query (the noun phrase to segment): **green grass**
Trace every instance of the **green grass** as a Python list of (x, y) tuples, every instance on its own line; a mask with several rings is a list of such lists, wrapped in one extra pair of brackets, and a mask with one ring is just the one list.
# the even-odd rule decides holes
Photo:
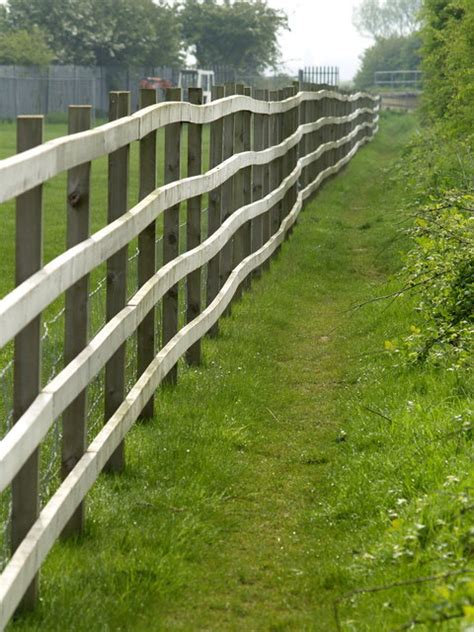
[[(336, 631), (335, 602), (342, 630), (395, 630), (415, 619), (440, 616), (447, 601), (458, 615), (469, 587), (462, 588), (460, 576), (345, 597), (349, 592), (462, 569), (467, 564), (469, 520), (469, 433), (461, 431), (469, 402), (468, 383), (461, 373), (405, 368), (384, 349), (384, 342), (408, 330), (414, 317), (408, 296), (389, 305), (384, 301), (355, 306), (394, 290), (388, 276), (400, 266), (400, 252), (405, 246), (399, 227), (405, 194), (403, 185), (392, 178), (393, 163), (417, 124), (413, 116), (384, 115), (379, 136), (305, 208), (292, 235), (266, 273), (221, 324), (221, 336), (204, 342), (204, 365), (198, 369), (181, 371), (178, 387), (158, 391), (156, 419), (136, 426), (127, 439), (127, 471), (121, 476), (101, 476), (88, 498), (87, 531), (80, 540), (56, 545), (43, 568), (39, 608), (11, 625), (11, 630), (309, 630)], [(442, 630), (459, 630), (458, 618), (444, 622)], [(416, 629), (431, 629), (421, 622)]]

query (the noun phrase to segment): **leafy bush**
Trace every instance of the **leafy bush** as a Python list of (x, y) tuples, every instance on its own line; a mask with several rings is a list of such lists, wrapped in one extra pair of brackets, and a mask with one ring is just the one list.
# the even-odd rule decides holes
[(397, 177), (403, 181), (410, 195), (409, 227), (406, 231), (413, 245), (405, 257), (405, 264), (399, 275), (402, 283), (402, 292), (408, 291), (416, 296), (416, 314), (409, 333), (404, 337), (402, 346), (395, 341), (387, 341), (386, 348), (390, 351), (402, 352), (408, 362), (432, 361), (456, 367), (467, 363), (472, 346), (474, 293), (474, 247), (473, 224), (474, 200), (474, 135), (458, 136), (442, 122), (420, 131), (407, 148), (397, 167)]
[(474, 330), (473, 308), (474, 304), (474, 242), (472, 228), (474, 208), (474, 195), (457, 191), (448, 191), (444, 195), (417, 209), (414, 225), (408, 230), (414, 245), (407, 255), (406, 263), (401, 273), (407, 289), (417, 288), (417, 310), (420, 323), (412, 326), (410, 335), (405, 339), (405, 349), (410, 361), (436, 360), (445, 361), (448, 357), (453, 366), (461, 366), (469, 360)]
[(424, 112), (430, 122), (443, 120), (447, 128), (456, 135), (472, 133), (474, 125), (474, 110), (472, 106), (474, 95), (474, 3), (470, 0), (425, 0), (422, 15), (424, 25), (421, 31), (423, 43), (422, 51), (424, 78)]
[(402, 179), (410, 192), (410, 196), (414, 204), (425, 204), (434, 198), (442, 198), (447, 190), (458, 189), (467, 193), (474, 188), (474, 129), (470, 134), (454, 135), (446, 129), (445, 124), (439, 123), (435, 125), (423, 127), (413, 138), (406, 148), (396, 168), (398, 177)]
[(54, 52), (48, 47), (44, 33), (37, 28), (33, 28), (29, 31), (23, 30), (0, 32), (0, 64), (30, 65), (47, 65), (51, 63), (54, 58)]

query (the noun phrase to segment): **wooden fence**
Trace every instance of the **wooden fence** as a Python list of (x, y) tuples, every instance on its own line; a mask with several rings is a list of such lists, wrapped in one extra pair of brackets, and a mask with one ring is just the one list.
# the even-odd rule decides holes
[[(201, 90), (190, 90), (190, 103), (181, 102), (179, 89), (168, 90), (168, 103), (154, 104), (154, 92), (142, 91), (140, 110), (130, 116), (129, 93), (110, 93), (110, 122), (90, 130), (90, 111), (83, 106), (70, 109), (70, 135), (43, 144), (41, 117), (21, 117), (18, 121), (18, 154), (0, 162), (0, 203), (16, 197), (16, 288), (0, 301), (0, 349), (14, 340), (14, 423), (0, 443), (0, 491), (12, 489), (11, 531), (12, 554), (0, 578), (0, 626), (4, 627), (20, 603), (32, 607), (37, 597), (39, 568), (59, 536), (80, 533), (84, 519), (83, 499), (103, 469), (119, 472), (124, 466), (123, 440), (137, 418), (153, 416), (153, 397), (162, 380), (177, 381), (177, 360), (183, 356), (193, 365), (200, 362), (200, 340), (207, 332), (216, 333), (219, 318), (229, 312), (231, 304), (248, 286), (250, 277), (261, 272), (292, 229), (305, 200), (315, 192), (324, 180), (340, 171), (377, 130), (379, 99), (368, 94), (337, 92), (327, 87), (304, 85), (270, 93), (234, 85), (214, 88), (214, 101), (203, 106)], [(42, 262), (42, 185), (61, 172), (67, 172), (67, 249), (44, 266)], [(41, 388), (41, 315), (55, 299), (63, 295), (66, 303), (64, 352), (65, 368)], [(62, 483), (44, 507), (40, 507), (38, 488), (39, 449), (53, 423), (62, 416)], [(90, 236), (89, 200), (91, 161), (108, 155), (108, 224)], [(107, 323), (88, 340), (88, 280), (95, 267), (107, 263)], [(104, 425), (87, 446), (85, 403), (87, 387), (105, 366)], [(130, 145), (139, 142), (140, 203), (127, 209)], [(127, 299), (127, 245), (138, 237), (138, 291)], [(137, 333), (137, 380), (127, 394), (124, 380), (126, 343)], [(159, 128), (164, 128), (165, 185), (156, 188), (156, 141)], [(180, 178), (180, 143), (185, 123), (187, 127), (188, 177)], [(162, 301), (162, 348), (154, 354), (155, 307)], [(163, 266), (156, 264), (156, 219), (163, 217)], [(178, 282), (186, 286), (186, 317), (183, 327), (178, 326)], [(210, 125), (209, 170), (202, 172), (203, 126)], [(180, 204), (187, 201), (186, 242), (179, 250)], [(201, 220), (207, 196), (207, 234), (201, 238)]]

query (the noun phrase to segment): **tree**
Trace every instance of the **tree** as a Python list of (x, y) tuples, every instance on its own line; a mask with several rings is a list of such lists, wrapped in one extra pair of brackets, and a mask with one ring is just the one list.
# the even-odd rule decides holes
[(412, 35), (405, 37), (394, 36), (377, 40), (374, 45), (365, 50), (361, 58), (361, 65), (355, 78), (355, 83), (357, 88), (364, 89), (374, 85), (374, 73), (378, 70), (419, 70), (421, 58), (420, 55), (421, 39), (418, 33), (413, 33)]
[(0, 33), (2, 33), (6, 30), (7, 22), (7, 10), (5, 6), (6, 5), (1, 4), (0, 7)]
[(157, 5), (151, 0), (9, 0), (7, 20), (10, 29), (15, 30), (38, 27), (45, 33), (48, 45), (54, 51), (57, 62), (64, 64), (97, 65), (122, 64), (133, 65), (179, 65), (181, 61), (181, 40), (180, 27), (173, 10), (162, 0)]
[(456, 135), (472, 134), (474, 127), (474, 109), (472, 105), (474, 98), (474, 5), (471, 0), (425, 0), (422, 16), (423, 20), (422, 35), (423, 42), (424, 100), (424, 112), (431, 121), (444, 120)]
[(370, 37), (376, 40), (385, 39), (392, 37), (401, 37), (408, 36), (419, 28), (419, 17), (422, 0), (362, 0), (359, 6), (355, 7), (353, 14), (353, 22), (358, 31), (363, 35)]
[(181, 6), (180, 15), (185, 41), (196, 58), (199, 65), (204, 68), (220, 65), (231, 66), (244, 73), (259, 73), (268, 67), (275, 67), (279, 59), (279, 50), (277, 37), (280, 30), (288, 28), (286, 15), (281, 11), (270, 8), (264, 0), (225, 0), (224, 4), (218, 4), (217, 0), (185, 0)]
[(22, 30), (10, 32), (0, 32), (0, 64), (23, 65), (48, 65), (54, 58), (54, 53), (48, 46), (44, 34), (38, 29), (34, 28), (30, 32)]

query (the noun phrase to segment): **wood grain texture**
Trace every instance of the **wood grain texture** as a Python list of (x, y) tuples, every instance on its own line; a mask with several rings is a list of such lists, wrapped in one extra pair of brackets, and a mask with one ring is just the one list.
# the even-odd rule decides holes
[[(245, 146), (244, 142), (246, 134), (245, 126), (246, 118), (246, 113), (242, 111), (234, 114), (234, 140), (233, 155), (245, 152)], [(233, 242), (232, 260), (231, 269), (233, 269), (245, 258), (246, 242), (246, 226), (242, 226), (235, 235)], [(245, 205), (245, 174), (242, 168), (233, 177), (233, 199), (232, 208), (239, 209)], [(242, 84), (236, 84), (235, 91), (236, 94), (244, 94), (245, 86)], [(241, 296), (242, 288), (239, 288), (234, 296), (237, 301)]]
[[(186, 250), (192, 250), (201, 244), (201, 209), (202, 199), (199, 195), (189, 199), (187, 203), (186, 234)], [(202, 125), (196, 124), (188, 124), (188, 177), (200, 176), (202, 169)], [(186, 277), (186, 323), (190, 322), (198, 316), (201, 310), (201, 268), (196, 268)], [(201, 361), (201, 343), (199, 339), (186, 351), (186, 361), (191, 366), (198, 366)], [(188, 95), (189, 101), (194, 104), (199, 105), (203, 103), (203, 93), (202, 88), (189, 88)]]
[[(157, 177), (157, 131), (152, 131), (140, 140), (139, 155), (139, 200), (143, 199), (155, 190)], [(156, 222), (152, 221), (138, 236), (138, 260), (137, 264), (138, 280), (138, 288), (143, 285), (155, 274), (156, 264)], [(137, 329), (137, 380), (153, 359), (155, 350), (155, 310), (151, 309)], [(139, 107), (143, 109), (156, 104), (156, 89), (141, 89)], [(152, 419), (154, 412), (154, 403), (152, 397), (146, 404), (140, 415), (140, 419)]]
[[(219, 165), (222, 161), (223, 137), (223, 119), (218, 119), (210, 125), (210, 165), (211, 170)], [(221, 225), (221, 187), (219, 186), (210, 191), (209, 195), (208, 210), (208, 236), (212, 235)], [(208, 305), (213, 301), (219, 290), (219, 278), (220, 256), (217, 255), (209, 261), (207, 269), (206, 298), (206, 305)], [(212, 91), (212, 99), (217, 100), (224, 97), (224, 86), (213, 86)], [(212, 337), (218, 336), (218, 321), (210, 329), (208, 333)]]
[[(230, 177), (222, 184), (221, 193), (221, 221), (225, 222), (235, 209), (234, 198), (234, 178)], [(234, 155), (234, 113), (225, 116), (223, 123), (223, 161), (231, 159)], [(224, 247), (220, 255), (219, 280), (219, 287), (223, 286), (232, 269), (233, 253), (233, 238)], [(236, 87), (234, 83), (229, 83), (225, 85), (225, 97), (234, 96)]]
[[(254, 114), (253, 119), (253, 152), (261, 152), (266, 149), (264, 145), (265, 139), (264, 132), (266, 117), (261, 114)], [(263, 165), (254, 164), (252, 171), (252, 201), (257, 201), (263, 197), (264, 193), (264, 169)], [(251, 222), (251, 251), (256, 252), (261, 246), (263, 242), (263, 218), (259, 216)], [(253, 89), (252, 94), (253, 98), (258, 101), (263, 100), (265, 93), (263, 89)], [(261, 270), (257, 267), (254, 273), (255, 278), (261, 275)]]
[[(43, 191), (41, 185), (16, 198), (16, 207), (15, 284), (19, 285), (41, 268), (43, 256)], [(39, 313), (16, 337), (14, 343), (13, 423), (16, 424), (38, 395), (41, 387), (41, 317)], [(11, 550), (14, 552), (20, 545), (32, 525), (38, 517), (40, 505), (39, 492), (39, 450), (33, 450), (22, 464), (12, 482)], [(42, 143), (44, 131), (44, 120), (42, 116), (22, 116), (17, 118), (17, 151), (21, 152)], [(29, 585), (25, 587), (21, 609), (28, 610), (35, 606), (38, 598), (38, 577), (32, 577)]]
[[(127, 212), (128, 204), (130, 149), (128, 144), (109, 154), (108, 167), (108, 223), (118, 220)], [(126, 305), (127, 297), (128, 243), (116, 250), (107, 261), (106, 284), (106, 321), (110, 320)], [(125, 395), (126, 340), (124, 341), (107, 363), (105, 367), (104, 410), (104, 421), (106, 422), (120, 405)], [(113, 120), (125, 117), (130, 114), (130, 92), (111, 92), (109, 106), (109, 119)], [(107, 471), (114, 472), (121, 472), (125, 466), (125, 452), (124, 445), (119, 445), (106, 466)]]
[[(89, 162), (69, 170), (67, 188), (67, 248), (71, 248), (89, 237), (90, 231), (90, 183), (91, 163)], [(87, 344), (89, 324), (89, 275), (87, 275), (66, 291), (65, 304), (64, 361), (66, 366), (78, 355)], [(63, 481), (85, 452), (86, 446), (86, 437), (87, 391), (83, 390), (64, 412), (62, 420), (63, 430), (61, 452), (61, 477)], [(91, 125), (91, 106), (70, 106), (69, 111), (68, 130), (70, 134), (86, 131)], [(63, 538), (82, 533), (84, 525), (84, 507), (81, 503), (63, 531)]]
[[(165, 129), (165, 171), (164, 178), (165, 184), (180, 180), (180, 166), (181, 132), (182, 126), (181, 122), (168, 123)], [(179, 202), (165, 208), (163, 228), (163, 259), (164, 265), (179, 255), (179, 220), (180, 206)], [(178, 331), (179, 287), (177, 283), (171, 286), (163, 298), (162, 335), (163, 344), (167, 343)], [(181, 99), (181, 88), (167, 88), (165, 98), (169, 101), (177, 101)], [(177, 366), (172, 366), (166, 378), (166, 383), (172, 385), (177, 383)]]

